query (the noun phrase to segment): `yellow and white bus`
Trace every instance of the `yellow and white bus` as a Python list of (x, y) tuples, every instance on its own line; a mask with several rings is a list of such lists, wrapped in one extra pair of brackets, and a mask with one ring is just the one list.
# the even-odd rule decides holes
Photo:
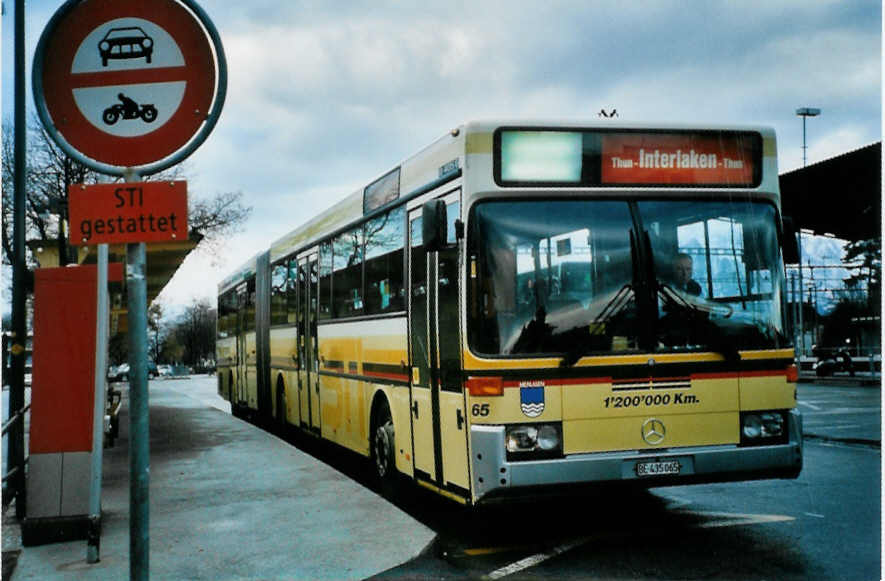
[(422, 151), (279, 240), (220, 284), (218, 336), (219, 392), (232, 403), (234, 414), (298, 428), (370, 458), (382, 483), (405, 477), (465, 505), (562, 491), (591, 483), (621, 481), (647, 486), (769, 478), (796, 478), (802, 467), (802, 423), (797, 409), (795, 356), (785, 324), (784, 248), (792, 239), (782, 228), (774, 131), (763, 127), (658, 127), (605, 124), (473, 122), (454, 129)]

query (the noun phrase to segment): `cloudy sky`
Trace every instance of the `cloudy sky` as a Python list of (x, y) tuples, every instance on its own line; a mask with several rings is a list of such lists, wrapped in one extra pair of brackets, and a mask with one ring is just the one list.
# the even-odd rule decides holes
[[(581, 119), (597, 123), (599, 110), (616, 108), (621, 121), (767, 124), (777, 129), (781, 173), (802, 166), (802, 122), (793, 112), (801, 106), (820, 107), (823, 115), (808, 122), (808, 160), (810, 164), (881, 140), (882, 6), (878, 0), (604, 1), (596, 0), (396, 2), (248, 1), (201, 0), (222, 38), (229, 69), (228, 96), (220, 121), (208, 141), (187, 161), (190, 196), (208, 196), (227, 191), (242, 191), (254, 212), (242, 233), (228, 240), (220, 255), (192, 254), (161, 296), (168, 305), (214, 295), (216, 282), (270, 242), (391, 168), (461, 122), (478, 118)], [(3, 116), (12, 118), (13, 1), (3, 0)], [(28, 71), (40, 32), (61, 2), (27, 1)]]

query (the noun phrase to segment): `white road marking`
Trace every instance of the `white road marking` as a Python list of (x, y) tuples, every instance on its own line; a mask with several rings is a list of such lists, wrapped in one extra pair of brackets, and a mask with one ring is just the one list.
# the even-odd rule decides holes
[(823, 515), (818, 514), (814, 513), (806, 512), (804, 514), (808, 516), (810, 516), (816, 518), (824, 519), (826, 517)]
[(860, 414), (874, 414), (879, 415), (880, 413), (879, 409), (869, 408), (834, 408), (836, 409), (824, 410), (816, 413), (813, 415), (837, 415)]
[[(796, 519), (793, 517), (782, 515), (742, 514), (697, 511), (676, 511), (698, 516), (713, 517), (713, 520), (696, 525), (696, 528), (714, 528), (791, 521)], [(585, 544), (595, 537), (587, 536), (564, 543), (552, 549), (529, 556), (484, 575), (483, 579), (496, 580), (524, 570), (537, 565), (551, 558), (559, 555)]]
[(861, 444), (845, 443), (821, 441), (814, 441), (813, 444), (824, 447), (833, 447), (845, 449), (850, 449), (854, 451), (863, 451), (877, 455), (881, 454), (881, 450), (877, 447), (868, 446)]
[(732, 513), (700, 512), (692, 512), (689, 514), (694, 514), (699, 516), (718, 517), (720, 520), (714, 520), (697, 525), (698, 528), (716, 528), (732, 526), (738, 526), (778, 522), (783, 522), (795, 520), (794, 517), (783, 515), (738, 514)]
[(820, 407), (815, 405), (808, 402), (802, 401), (797, 402), (801, 405), (802, 405), (806, 406), (814, 410), (819, 411), (823, 408)]
[(534, 566), (553, 557), (563, 553), (583, 544), (590, 540), (590, 537), (583, 537), (558, 546), (548, 551), (536, 554), (525, 558), (498, 569), (484, 576), (483, 579), (489, 579), (493, 580), (501, 578)]

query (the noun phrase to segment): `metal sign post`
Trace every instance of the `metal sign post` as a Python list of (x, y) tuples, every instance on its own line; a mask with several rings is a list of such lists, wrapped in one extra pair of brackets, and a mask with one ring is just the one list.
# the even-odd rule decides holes
[[(130, 579), (149, 579), (149, 483), (150, 477), (149, 438), (149, 404), (147, 380), (147, 351), (146, 246), (144, 242), (127, 244), (126, 276), (128, 309), (129, 381), (129, 407), (130, 429), (129, 451), (130, 477)], [(126, 182), (141, 182), (141, 176), (126, 173)]]
[(130, 388), (129, 399), (130, 433), (129, 459), (130, 469), (130, 579), (149, 579), (149, 406), (147, 384), (147, 340), (146, 267), (146, 243), (127, 244), (126, 276), (128, 301), (128, 329), (130, 370), (129, 375)]
[(96, 343), (95, 358), (95, 385), (93, 419), (91, 473), (89, 504), (89, 525), (87, 549), (87, 563), (99, 562), (100, 546), (101, 482), (103, 459), (104, 430), (104, 419), (106, 403), (106, 378), (108, 343), (109, 308), (108, 285), (108, 244), (99, 244), (98, 249), (97, 279)]

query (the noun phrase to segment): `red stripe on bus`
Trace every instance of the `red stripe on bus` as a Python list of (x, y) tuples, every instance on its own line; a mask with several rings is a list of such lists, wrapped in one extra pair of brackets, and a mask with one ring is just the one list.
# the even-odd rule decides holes
[(512, 388), (524, 386), (529, 386), (533, 383), (543, 384), (545, 386), (556, 386), (579, 385), (589, 384), (612, 383), (612, 377), (587, 377), (585, 378), (570, 378), (548, 379), (524, 380), (504, 380), (503, 385), (506, 388)]
[(380, 378), (408, 382), (409, 378), (407, 374), (400, 374), (371, 371), (364, 370), (363, 375)]
[(728, 379), (750, 377), (765, 377), (784, 376), (788, 373), (786, 369), (778, 369), (774, 370), (764, 370), (737, 372), (702, 373), (691, 374), (691, 379)]

